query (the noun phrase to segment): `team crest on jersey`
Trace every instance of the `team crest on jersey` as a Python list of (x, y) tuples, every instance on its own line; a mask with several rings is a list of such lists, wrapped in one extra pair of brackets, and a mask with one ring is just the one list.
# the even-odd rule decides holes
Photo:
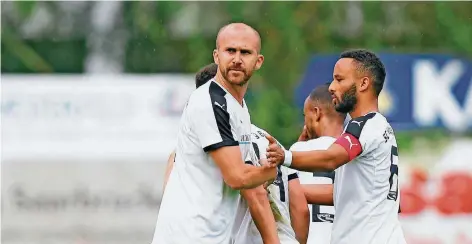
[(394, 133), (392, 128), (390, 126), (384, 131), (383, 136), (384, 140), (385, 138), (385, 142), (387, 142)]

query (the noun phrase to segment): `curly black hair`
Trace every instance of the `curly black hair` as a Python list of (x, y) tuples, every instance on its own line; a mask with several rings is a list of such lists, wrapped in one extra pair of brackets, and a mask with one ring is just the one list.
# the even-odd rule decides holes
[(341, 53), (340, 58), (352, 58), (357, 62), (359, 70), (363, 72), (368, 72), (371, 77), (373, 84), (374, 90), (377, 96), (379, 95), (383, 87), (384, 82), (386, 75), (386, 71), (384, 66), (380, 59), (372, 52), (367, 50), (361, 49), (357, 49), (355, 50), (349, 50)]

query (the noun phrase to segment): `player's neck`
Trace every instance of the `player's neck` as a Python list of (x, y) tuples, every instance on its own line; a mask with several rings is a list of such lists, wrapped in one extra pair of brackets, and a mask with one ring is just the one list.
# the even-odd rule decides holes
[(234, 85), (227, 81), (218, 73), (215, 77), (216, 82), (217, 82), (222, 86), (237, 100), (240, 105), (243, 105), (243, 100), (247, 90), (248, 84), (248, 83), (245, 84), (241, 86), (239, 85)]
[(324, 136), (337, 138), (338, 137), (342, 134), (343, 130), (343, 125), (342, 123), (338, 125), (339, 124), (335, 121), (328, 121), (320, 128), (322, 129), (319, 133), (320, 136)]
[(371, 100), (367, 102), (359, 101), (355, 107), (349, 114), (353, 119), (356, 118), (360, 117), (372, 112), (379, 112), (378, 103), (378, 99), (376, 98), (375, 100)]

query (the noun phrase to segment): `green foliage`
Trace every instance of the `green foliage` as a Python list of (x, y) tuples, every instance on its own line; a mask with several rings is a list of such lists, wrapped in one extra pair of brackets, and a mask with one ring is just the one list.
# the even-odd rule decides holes
[[(122, 14), (127, 35), (124, 65), (125, 72), (134, 73), (181, 72), (192, 73), (212, 61), (212, 53), (218, 28), (229, 22), (242, 21), (252, 25), (260, 32), (263, 41), (262, 52), (266, 59), (261, 70), (256, 73), (251, 81), (252, 99), (248, 99), (254, 122), (269, 131), (287, 146), (297, 138), (301, 127), (301, 113), (293, 105), (293, 91), (305, 70), (307, 60), (315, 53), (335, 53), (348, 48), (364, 47), (377, 51), (404, 52), (444, 52), (472, 57), (472, 2), (335, 2), (331, 1), (317, 2), (256, 2), (238, 1), (216, 2), (182, 2), (161, 1), (157, 2), (124, 2)], [(28, 73), (33, 72), (83, 72), (83, 64), (87, 54), (86, 35), (77, 41), (66, 40), (58, 41), (47, 39), (27, 40), (21, 38), (21, 26), (38, 9), (39, 2), (15, 2), (15, 8), (20, 20), (13, 21), (2, 18), (2, 72)], [(186, 21), (191, 32), (183, 35), (176, 34), (175, 26), (179, 19)], [(412, 133), (404, 133), (399, 136), (400, 144), (411, 145)], [(190, 15), (195, 7), (197, 12), (195, 19)], [(50, 11), (61, 11), (60, 8), (49, 8)], [(349, 28), (358, 28), (352, 34)], [(208, 32), (209, 27), (215, 31)]]

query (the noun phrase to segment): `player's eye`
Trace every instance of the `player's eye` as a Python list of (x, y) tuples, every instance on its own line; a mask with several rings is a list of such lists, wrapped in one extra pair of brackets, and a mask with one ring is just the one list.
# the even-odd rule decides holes
[(249, 54), (252, 53), (248, 50), (241, 50), (241, 54)]
[(229, 48), (226, 50), (230, 53), (235, 53), (236, 51), (237, 50), (233, 48)]

